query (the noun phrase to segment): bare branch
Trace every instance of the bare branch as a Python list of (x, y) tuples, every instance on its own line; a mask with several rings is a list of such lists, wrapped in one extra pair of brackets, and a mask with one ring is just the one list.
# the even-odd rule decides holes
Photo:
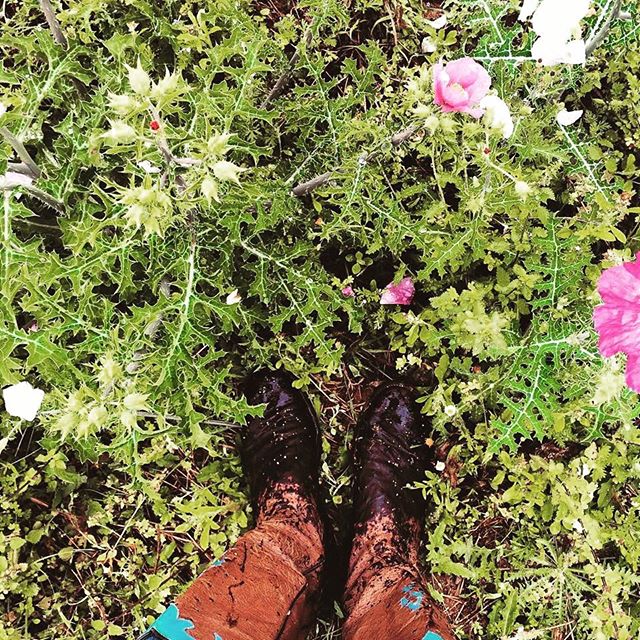
[[(288, 81), (295, 66), (300, 58), (300, 51), (298, 48), (289, 61), (287, 70), (281, 75), (264, 100), (261, 105), (261, 109), (265, 109), (271, 101), (280, 95), (284, 89)], [(312, 39), (312, 32), (311, 27), (309, 27), (304, 38), (304, 43), (306, 47), (310, 46)]]
[(393, 135), (391, 139), (391, 144), (395, 147), (399, 146), (408, 140), (418, 129), (417, 125), (412, 125), (407, 128)]
[(68, 42), (62, 30), (54, 10), (51, 4), (50, 0), (40, 0), (40, 5), (52, 34), (55, 41), (64, 48), (68, 49)]
[[(325, 173), (324, 173), (296, 186), (292, 191), (292, 195), (299, 197), (305, 196), (328, 182), (334, 174), (338, 173), (341, 169), (337, 168)], [(414, 124), (391, 136), (390, 141), (393, 147), (398, 147), (407, 141), (418, 131), (419, 127)], [(365, 152), (360, 155), (359, 160), (360, 165), (364, 165), (369, 160), (375, 156), (375, 152), (368, 154)]]
[(333, 171), (330, 171), (315, 177), (310, 180), (300, 184), (298, 186), (294, 187), (291, 194), (297, 197), (302, 197), (312, 192), (325, 184), (330, 180), (334, 173)]
[(33, 179), (35, 178), (30, 167), (26, 164), (22, 162), (17, 163), (11, 162), (7, 162), (7, 172), (18, 173), (24, 175)]
[(36, 198), (42, 202), (47, 206), (53, 209), (60, 214), (64, 214), (65, 210), (64, 203), (56, 199), (44, 191), (32, 185), (25, 185), (21, 187), (30, 195)]

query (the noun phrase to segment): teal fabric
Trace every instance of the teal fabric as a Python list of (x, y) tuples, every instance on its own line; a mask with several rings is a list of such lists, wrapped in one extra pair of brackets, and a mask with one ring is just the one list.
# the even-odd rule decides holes
[(437, 633), (432, 631), (430, 631), (426, 633), (422, 639), (423, 640), (443, 640), (441, 636)]
[[(188, 632), (189, 629), (193, 629), (194, 625), (190, 620), (180, 618), (179, 610), (175, 604), (171, 604), (156, 620), (152, 625), (150, 629), (154, 629), (164, 636), (169, 640), (195, 640)], [(218, 637), (213, 640), (221, 640)]]
[(409, 585), (403, 588), (403, 592), (407, 594), (407, 596), (402, 597), (400, 601), (401, 606), (408, 609), (413, 612), (417, 611), (420, 607), (423, 601), (424, 597), (424, 593), (419, 590), (413, 590), (413, 585)]

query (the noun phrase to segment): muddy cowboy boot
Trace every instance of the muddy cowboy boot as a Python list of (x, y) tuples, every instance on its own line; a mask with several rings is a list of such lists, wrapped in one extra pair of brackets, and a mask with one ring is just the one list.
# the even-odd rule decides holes
[(348, 615), (343, 632), (344, 640), (453, 640), (454, 636), (444, 613), (429, 596), (424, 579), (419, 568), (419, 551), (423, 535), (426, 505), (421, 492), (407, 488), (423, 478), (428, 461), (428, 452), (425, 441), (428, 434), (417, 404), (415, 389), (398, 383), (383, 385), (374, 393), (357, 426), (354, 444), (355, 488), (354, 499), (354, 538), (349, 563), (349, 572), (345, 593), (345, 607)]
[(256, 528), (240, 538), (236, 544), (202, 574), (154, 623), (142, 638), (164, 640), (295, 640), (304, 637), (314, 621), (320, 596), (324, 565), (324, 527), (318, 508), (320, 437), (316, 415), (302, 393), (292, 387), (290, 379), (283, 374), (263, 373), (250, 378), (245, 391), (248, 401), (254, 405), (265, 404), (264, 415), (251, 420), (242, 434), (241, 457), (250, 488), (257, 520)]

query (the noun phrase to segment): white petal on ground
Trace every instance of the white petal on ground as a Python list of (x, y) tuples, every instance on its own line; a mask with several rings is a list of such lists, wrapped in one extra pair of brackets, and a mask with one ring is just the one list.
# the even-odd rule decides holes
[(44, 396), (44, 391), (33, 387), (29, 382), (24, 381), (3, 389), (3, 397), (6, 411), (12, 416), (20, 418), (31, 422), (36, 416), (43, 400)]
[(577, 40), (565, 42), (550, 38), (539, 38), (534, 44), (532, 48), (531, 54), (534, 59), (538, 60), (545, 66), (553, 66), (561, 64), (584, 64), (586, 61), (586, 45), (584, 40)]
[(438, 461), (435, 466), (435, 469), (440, 472), (444, 471), (446, 467), (445, 463), (442, 461)]
[(429, 36), (423, 38), (421, 45), (421, 50), (423, 54), (433, 53), (438, 49), (434, 42)]
[(433, 28), (437, 30), (442, 29), (447, 24), (448, 20), (446, 14), (444, 14), (438, 18), (434, 20), (427, 20), (427, 24)]
[(535, 12), (532, 19), (532, 27), (538, 36), (546, 39), (567, 42), (580, 34), (580, 23), (586, 16), (590, 8), (591, 0), (555, 0), (543, 0)]
[(237, 304), (241, 302), (242, 298), (237, 289), (236, 289), (227, 295), (226, 300), (226, 304), (228, 305), (232, 305)]
[(148, 160), (144, 160), (137, 163), (138, 167), (139, 167), (145, 171), (145, 173), (151, 174), (155, 174), (160, 173), (161, 169), (154, 165)]
[(564, 109), (558, 113), (556, 117), (557, 122), (562, 126), (569, 126), (573, 124), (583, 116), (583, 110), (569, 111)]

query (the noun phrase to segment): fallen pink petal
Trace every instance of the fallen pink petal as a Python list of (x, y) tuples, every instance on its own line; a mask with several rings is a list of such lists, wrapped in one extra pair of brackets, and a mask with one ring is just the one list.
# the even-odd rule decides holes
[(390, 283), (381, 294), (380, 305), (410, 305), (415, 294), (415, 287), (411, 277), (406, 277), (397, 284)]
[(605, 357), (610, 357), (619, 353), (627, 354), (626, 384), (633, 390), (640, 393), (640, 254), (638, 254), (635, 261), (606, 269), (599, 278), (598, 291), (604, 303), (594, 309), (594, 324), (599, 336), (599, 351)]
[(484, 67), (470, 58), (466, 57), (445, 64), (439, 63), (434, 67), (434, 99), (436, 104), (441, 107), (444, 112), (460, 112), (467, 113), (479, 119), (485, 111), (478, 105), (487, 94), (491, 86), (491, 79)]

